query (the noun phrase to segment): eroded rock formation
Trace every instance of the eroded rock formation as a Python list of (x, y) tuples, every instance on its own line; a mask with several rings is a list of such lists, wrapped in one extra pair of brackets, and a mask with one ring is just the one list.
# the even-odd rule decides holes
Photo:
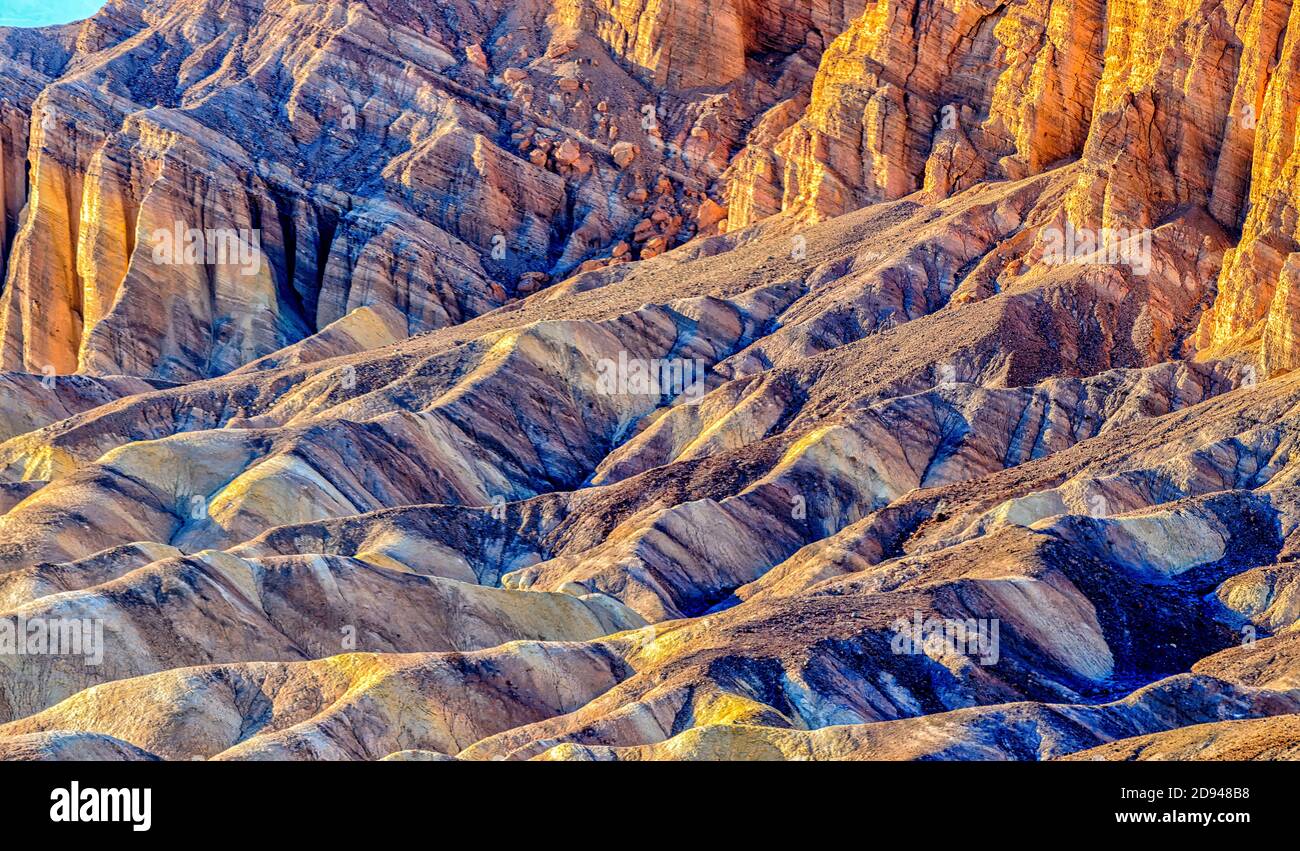
[[(1293, 155), (1300, 11), (1284, 0), (1227, 3), (937, 0), (463, 3), (116, 0), (86, 23), (38, 31), (0, 30), (0, 255), (0, 620), (99, 625), (88, 653), (0, 654), (0, 757), (15, 759), (823, 759), (1274, 758), (1296, 753), (1297, 661), (1300, 408), (1293, 284), (1300, 248)], [(193, 235), (235, 235), (226, 255), (188, 254)]]

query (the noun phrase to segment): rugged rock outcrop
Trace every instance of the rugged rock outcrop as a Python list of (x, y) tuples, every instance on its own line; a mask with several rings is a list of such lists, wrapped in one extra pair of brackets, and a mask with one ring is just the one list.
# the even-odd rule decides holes
[(716, 176), (729, 161), (749, 117), (810, 80), (825, 35), (840, 31), (861, 9), (853, 4), (774, 3), (754, 10), (725, 1), (701, 9), (677, 4), (447, 3), (435, 11), (407, 2), (304, 4), (283, 0), (179, 5), (117, 0), (78, 30), (41, 31), (19, 40), (0, 70), (5, 82), (0, 149), (6, 228), (0, 247), (10, 269), (0, 306), (0, 364), (12, 370), (133, 374), (185, 380), (221, 374), (310, 336), (362, 306), (398, 311), (412, 333), (452, 325), (502, 304), (529, 274), (552, 275), (629, 256), (611, 252), (627, 236), (646, 257), (717, 223)]

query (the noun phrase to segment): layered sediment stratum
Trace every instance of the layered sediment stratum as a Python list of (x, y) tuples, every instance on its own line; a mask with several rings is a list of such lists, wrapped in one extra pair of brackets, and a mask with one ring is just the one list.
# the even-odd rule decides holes
[(0, 35), (0, 759), (1272, 759), (1297, 755), (1300, 670), (1300, 240), (1295, 132), (1300, 100), (1300, 9), (1289, 2), (848, 0), (476, 1), (115, 0), (82, 24)]

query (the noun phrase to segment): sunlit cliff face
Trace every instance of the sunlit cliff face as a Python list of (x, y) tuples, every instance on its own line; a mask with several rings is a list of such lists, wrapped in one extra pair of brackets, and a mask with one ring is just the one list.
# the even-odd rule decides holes
[(0, 34), (0, 758), (542, 759), (1240, 757), (1293, 754), (1297, 498), (1295, 212), (1296, 27), (1288, 2), (665, 2), (208, 2), (115, 0), (85, 23)]

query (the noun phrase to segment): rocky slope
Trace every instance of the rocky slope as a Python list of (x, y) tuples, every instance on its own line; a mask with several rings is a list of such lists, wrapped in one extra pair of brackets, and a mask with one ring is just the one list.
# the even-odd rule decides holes
[[(78, 652), (0, 652), (0, 756), (12, 759), (846, 759), (1281, 758), (1295, 755), (1300, 595), (1300, 395), (1290, 277), (1298, 255), (1293, 148), (1300, 11), (1287, 2), (877, 1), (503, 2), (113, 0), (89, 22), (39, 31), (0, 30), (0, 256), (0, 651), (4, 624), (71, 624), (103, 630)], [(230, 250), (186, 254), (194, 231)]]

